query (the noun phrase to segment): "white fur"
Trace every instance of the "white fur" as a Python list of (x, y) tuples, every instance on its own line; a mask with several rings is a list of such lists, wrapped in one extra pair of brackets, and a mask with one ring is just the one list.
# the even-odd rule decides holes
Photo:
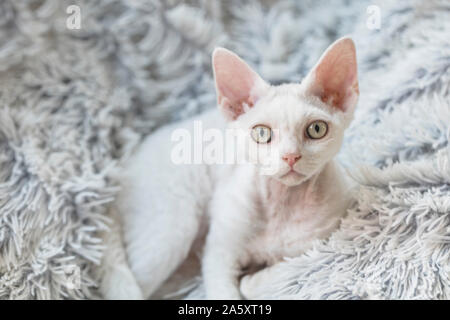
[[(193, 119), (161, 129), (149, 137), (128, 164), (122, 176), (123, 190), (117, 202), (122, 224), (129, 264), (145, 297), (150, 297), (187, 257), (195, 241), (202, 241), (208, 229), (202, 267), (207, 297), (213, 299), (241, 299), (239, 280), (243, 269), (275, 264), (284, 258), (296, 256), (310, 247), (314, 240), (328, 237), (337, 226), (346, 209), (349, 197), (346, 184), (333, 159), (340, 148), (344, 132), (352, 118), (357, 95), (356, 66), (354, 60), (341, 71), (338, 65), (330, 63), (329, 59), (348, 55), (348, 50), (355, 50), (350, 39), (337, 41), (324, 55), (317, 66), (333, 65), (333, 73), (342, 78), (342, 72), (348, 69), (352, 75), (344, 89), (346, 99), (345, 110), (332, 106), (335, 93), (326, 91), (330, 86), (319, 87), (325, 79), (319, 81), (314, 69), (302, 84), (289, 84), (278, 86), (265, 85), (237, 56), (221, 48), (214, 54), (221, 57), (214, 62), (219, 105), (231, 121), (226, 123), (217, 111), (210, 111)], [(170, 141), (172, 130), (183, 128), (193, 132), (193, 120), (200, 120), (205, 128), (248, 130), (260, 123), (277, 130), (269, 146), (260, 144), (248, 149), (254, 142), (249, 134), (237, 147), (236, 152), (243, 153), (251, 164), (231, 165), (177, 165), (171, 162), (171, 152), (173, 145)], [(327, 122), (329, 131), (324, 138), (317, 140), (308, 139), (304, 130), (315, 119)], [(301, 157), (292, 168), (280, 158), (286, 153), (299, 153)], [(261, 175), (261, 165), (268, 162), (276, 164), (276, 170), (269, 175)], [(221, 76), (217, 68), (226, 68), (226, 86), (222, 93)], [(233, 88), (233, 71), (240, 86)], [(246, 286), (244, 294), (251, 296), (251, 286)], [(265, 272), (258, 274), (258, 281), (264, 281), (261, 277)], [(333, 83), (333, 74), (326, 74)], [(242, 92), (242, 83), (247, 84)], [(246, 283), (253, 282), (247, 278)]]

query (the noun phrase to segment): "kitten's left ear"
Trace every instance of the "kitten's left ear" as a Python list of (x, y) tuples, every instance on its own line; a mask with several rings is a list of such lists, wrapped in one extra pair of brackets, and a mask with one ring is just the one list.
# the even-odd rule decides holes
[(315, 95), (328, 105), (345, 112), (353, 110), (357, 102), (359, 94), (357, 72), (356, 52), (354, 43), (352, 39), (346, 37), (338, 40), (329, 47), (322, 56), (319, 61), (305, 79), (304, 83), (307, 94)]

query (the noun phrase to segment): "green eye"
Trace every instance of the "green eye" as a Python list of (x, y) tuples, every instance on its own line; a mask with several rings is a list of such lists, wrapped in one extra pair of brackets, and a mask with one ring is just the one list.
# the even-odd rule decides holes
[(327, 133), (328, 129), (328, 125), (324, 121), (318, 120), (319, 121), (315, 121), (309, 125), (306, 131), (308, 137), (312, 139), (319, 139), (324, 137)]
[(272, 132), (271, 128), (264, 125), (257, 125), (252, 128), (251, 135), (254, 141), (258, 143), (269, 143), (271, 140), (272, 136)]

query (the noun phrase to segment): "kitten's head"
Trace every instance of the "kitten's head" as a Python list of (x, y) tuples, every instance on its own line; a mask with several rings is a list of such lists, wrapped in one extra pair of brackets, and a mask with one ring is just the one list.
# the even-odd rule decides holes
[(358, 88), (356, 55), (354, 43), (350, 38), (343, 38), (338, 40), (327, 49), (316, 65), (301, 83), (272, 86), (267, 83), (234, 53), (222, 48), (216, 49), (213, 54), (213, 64), (219, 108), (230, 122), (230, 127), (245, 130), (245, 141), (241, 143), (241, 151), (245, 148), (246, 158), (257, 165), (270, 164), (271, 168), (269, 175), (287, 185), (292, 186), (300, 184), (322, 170), (325, 164), (333, 158), (341, 147), (344, 131), (351, 122), (359, 94)]

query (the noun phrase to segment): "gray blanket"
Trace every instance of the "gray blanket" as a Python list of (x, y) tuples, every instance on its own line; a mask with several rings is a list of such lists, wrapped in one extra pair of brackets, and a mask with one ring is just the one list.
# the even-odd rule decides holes
[[(345, 34), (352, 34), (357, 46), (361, 96), (354, 122), (347, 135), (340, 159), (360, 185), (354, 203), (339, 229), (333, 236), (302, 256), (283, 262), (282, 271), (260, 294), (260, 298), (321, 299), (450, 299), (450, 293), (450, 76), (450, 7), (447, 1), (284, 1), (192, 0), (188, 1), (128, 0), (4, 0), (0, 5), (0, 299), (99, 298), (97, 270), (103, 248), (100, 232), (108, 229), (107, 206), (112, 203), (120, 185), (108, 177), (148, 134), (163, 124), (181, 119), (216, 105), (210, 65), (210, 55), (213, 48), (220, 45), (236, 51), (266, 79), (274, 83), (300, 80), (332, 41)], [(191, 297), (202, 297), (201, 281), (196, 281)]]

